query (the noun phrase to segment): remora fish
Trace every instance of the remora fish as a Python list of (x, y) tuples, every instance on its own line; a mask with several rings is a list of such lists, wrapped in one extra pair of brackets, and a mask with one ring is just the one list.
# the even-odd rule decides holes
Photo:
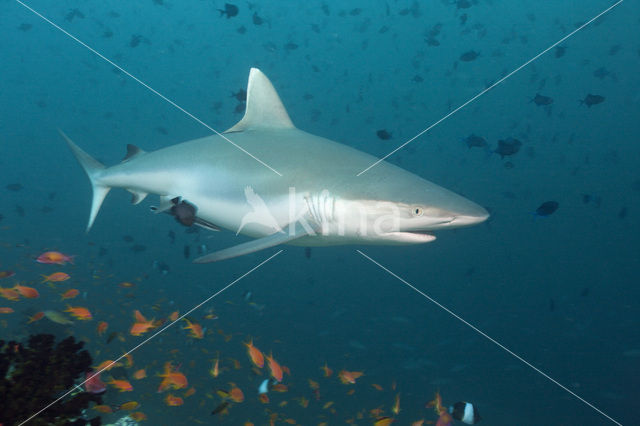
[(211, 228), (220, 227), (254, 238), (250, 241), (197, 258), (194, 262), (203, 263), (232, 258), (285, 243), (304, 246), (323, 246), (349, 244), (370, 244), (395, 245), (425, 243), (436, 239), (430, 231), (478, 224), (488, 218), (488, 212), (482, 207), (454, 193), (387, 162), (381, 162), (357, 177), (359, 172), (376, 162), (377, 158), (342, 144), (302, 131), (294, 126), (272, 84), (260, 70), (252, 68), (249, 77), (245, 116), (224, 134), (245, 152), (217, 135), (192, 140), (151, 152), (145, 152), (132, 145), (128, 146), (126, 157), (121, 163), (107, 168), (86, 153), (61, 132), (90, 179), (93, 189), (93, 199), (87, 230), (91, 228), (102, 202), (111, 188), (124, 188), (133, 194), (132, 203), (137, 204), (150, 193), (160, 195), (160, 205), (153, 211), (169, 213), (180, 199), (194, 207), (195, 222)]

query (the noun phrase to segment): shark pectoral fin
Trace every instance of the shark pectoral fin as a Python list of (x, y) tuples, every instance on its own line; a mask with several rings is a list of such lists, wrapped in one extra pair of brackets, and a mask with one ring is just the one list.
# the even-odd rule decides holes
[(277, 232), (268, 236), (257, 239), (218, 251), (209, 254), (198, 258), (194, 259), (193, 263), (209, 263), (228, 259), (248, 254), (282, 244), (288, 243), (292, 241), (303, 237), (310, 234), (298, 223), (288, 227), (286, 232)]

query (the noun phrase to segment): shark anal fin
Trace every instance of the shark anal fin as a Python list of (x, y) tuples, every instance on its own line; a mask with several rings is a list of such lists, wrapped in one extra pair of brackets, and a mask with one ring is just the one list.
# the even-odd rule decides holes
[(310, 235), (301, 224), (297, 223), (288, 227), (285, 232), (277, 232), (268, 236), (260, 238), (221, 250), (194, 259), (193, 263), (206, 263), (215, 262), (245, 255), (282, 244), (285, 244), (308, 235)]
[(139, 203), (145, 199), (148, 194), (149, 193), (134, 190), (130, 189), (127, 190), (132, 194), (132, 196), (131, 203), (135, 205), (139, 204)]

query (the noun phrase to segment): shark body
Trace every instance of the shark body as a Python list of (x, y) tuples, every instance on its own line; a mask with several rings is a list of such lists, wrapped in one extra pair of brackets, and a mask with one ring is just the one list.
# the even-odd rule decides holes
[(294, 126), (272, 84), (260, 70), (252, 68), (249, 77), (246, 112), (242, 120), (223, 133), (246, 152), (217, 135), (192, 140), (147, 153), (129, 144), (127, 156), (121, 163), (107, 168), (95, 160), (63, 134), (68, 144), (89, 177), (93, 188), (93, 199), (87, 231), (92, 226), (103, 200), (112, 187), (124, 188), (133, 194), (132, 203), (137, 204), (149, 194), (160, 195), (160, 204), (155, 211), (170, 211), (181, 199), (194, 207), (196, 223), (212, 228), (224, 228), (256, 239), (195, 259), (199, 263), (212, 262), (242, 255), (284, 243), (309, 246), (322, 246), (344, 244), (413, 244), (433, 241), (435, 237), (429, 231), (472, 225), (487, 220), (488, 214), (485, 209), (465, 198), (387, 162), (381, 162), (361, 176), (356, 174), (379, 159), (342, 144), (302, 131)]

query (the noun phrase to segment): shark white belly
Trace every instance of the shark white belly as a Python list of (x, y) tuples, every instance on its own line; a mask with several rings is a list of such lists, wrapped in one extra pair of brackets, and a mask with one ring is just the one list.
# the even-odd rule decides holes
[[(106, 168), (92, 158), (65, 136), (69, 145), (89, 176), (94, 190), (92, 209), (87, 230), (91, 227), (103, 200), (111, 187), (125, 188), (134, 194), (133, 202), (138, 203), (149, 193), (162, 197), (158, 211), (170, 211), (178, 203), (183, 202), (192, 207), (196, 222), (214, 225), (258, 239), (199, 258), (195, 262), (208, 262), (234, 257), (283, 243), (302, 245), (369, 244), (407, 244), (429, 242), (436, 238), (428, 231), (469, 225), (483, 221), (489, 216), (485, 209), (467, 199), (387, 162), (381, 162), (359, 177), (357, 173), (379, 160), (372, 156), (339, 143), (297, 129), (292, 123), (271, 83), (258, 69), (251, 69), (247, 94), (247, 108), (244, 118), (224, 134), (251, 156), (217, 135), (189, 141), (152, 152), (145, 152), (129, 145), (128, 154), (122, 163)], [(269, 165), (271, 169), (258, 162), (256, 158)]]

